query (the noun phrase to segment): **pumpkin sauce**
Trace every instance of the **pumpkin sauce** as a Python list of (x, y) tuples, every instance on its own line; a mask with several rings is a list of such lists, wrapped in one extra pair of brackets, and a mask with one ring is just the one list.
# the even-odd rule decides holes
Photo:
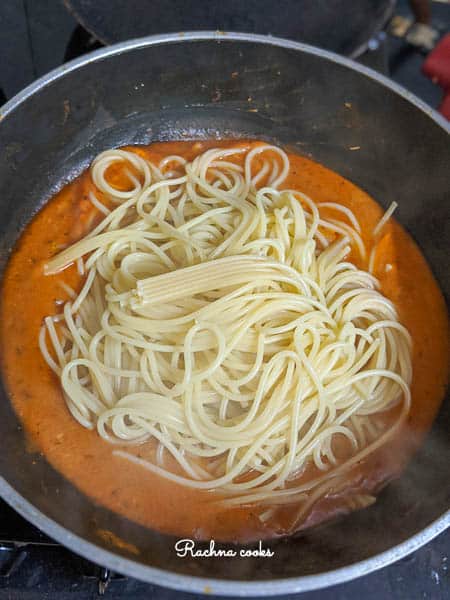
[[(38, 345), (38, 335), (44, 317), (59, 312), (58, 306), (69, 298), (59, 283), (64, 282), (77, 289), (82, 286), (82, 279), (73, 265), (55, 276), (44, 276), (42, 267), (48, 259), (84, 235), (102, 219), (102, 215), (90, 202), (88, 194), (94, 187), (90, 173), (86, 171), (49, 201), (26, 228), (12, 255), (4, 278), (0, 310), (0, 344), (3, 374), (11, 400), (33, 446), (45, 455), (49, 462), (84, 493), (98, 503), (143, 525), (160, 531), (190, 538), (245, 542), (287, 533), (293, 509), (285, 507), (264, 523), (259, 517), (257, 508), (223, 508), (210, 492), (189, 489), (164, 479), (112, 454), (114, 446), (102, 440), (96, 432), (84, 428), (68, 413), (59, 382), (42, 357)], [(448, 320), (444, 300), (430, 269), (414, 241), (393, 218), (383, 228), (378, 240), (374, 269), (383, 293), (396, 305), (400, 320), (408, 328), (413, 340), (412, 408), (407, 423), (392, 442), (355, 467), (340, 487), (315, 504), (297, 528), (307, 527), (365, 504), (367, 499), (400, 471), (431, 425), (444, 395), (449, 363)], [(291, 170), (283, 186), (297, 189), (307, 194), (316, 202), (338, 202), (352, 210), (361, 224), (362, 236), (369, 254), (373, 245), (372, 232), (383, 214), (383, 209), (363, 191), (337, 174), (305, 157), (289, 154)], [(252, 145), (260, 142), (170, 142), (127, 148), (157, 164), (164, 156), (178, 154), (190, 160), (209, 147)], [(108, 168), (108, 178), (114, 186), (126, 188), (128, 179), (122, 165), (117, 163)], [(368, 267), (353, 250), (350, 259), (363, 269)], [(364, 501), (351, 504), (348, 499), (356, 496)], [(137, 447), (135, 454), (146, 453), (145, 447)], [(107, 202), (97, 191), (97, 197)]]

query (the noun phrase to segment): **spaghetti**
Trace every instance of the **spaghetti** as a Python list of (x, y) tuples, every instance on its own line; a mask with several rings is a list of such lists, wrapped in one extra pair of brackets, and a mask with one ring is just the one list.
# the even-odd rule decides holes
[[(281, 187), (289, 171), (289, 158), (280, 148), (264, 145), (208, 150), (190, 162), (179, 156), (167, 156), (157, 165), (132, 152), (114, 149), (98, 155), (92, 166), (92, 177), (98, 193), (89, 197), (104, 219), (85, 237), (47, 262), (45, 273), (52, 276), (74, 262), (86, 274), (82, 288), (65, 303), (61, 313), (45, 319), (39, 341), (43, 357), (60, 378), (68, 408), (80, 424), (118, 446), (115, 454), (184, 486), (219, 491), (227, 505), (299, 503), (301, 513), (341, 479), (350, 468), (387, 442), (401, 426), (410, 409), (411, 343), (407, 330), (399, 323), (394, 305), (379, 292), (377, 279), (347, 259), (353, 249), (366, 261), (366, 251), (354, 213), (336, 203), (317, 204), (300, 191)], [(107, 176), (110, 166), (120, 162), (128, 167), (129, 189), (117, 189)], [(153, 461), (138, 457), (129, 448), (152, 439), (159, 445)], [(166, 468), (166, 453), (178, 462), (178, 470)], [(396, 419), (383, 419), (395, 409)], [(308, 469), (314, 475), (302, 479)]]

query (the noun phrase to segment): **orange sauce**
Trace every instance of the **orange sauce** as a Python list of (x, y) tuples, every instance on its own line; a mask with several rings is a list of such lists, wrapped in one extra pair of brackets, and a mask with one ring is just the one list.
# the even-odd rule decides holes
[[(226, 509), (214, 502), (211, 493), (188, 489), (161, 478), (112, 454), (114, 447), (103, 441), (95, 431), (86, 430), (75, 421), (66, 407), (57, 377), (50, 370), (39, 352), (38, 336), (43, 317), (58, 312), (57, 302), (68, 300), (60, 285), (61, 280), (78, 288), (83, 283), (74, 266), (55, 276), (43, 276), (43, 265), (49, 258), (81, 237), (103, 217), (87, 198), (94, 186), (88, 171), (62, 190), (41, 210), (24, 231), (10, 260), (3, 284), (0, 311), (0, 345), (4, 378), (13, 404), (28, 434), (32, 447), (43, 453), (51, 464), (93, 500), (145, 526), (184, 537), (237, 541), (267, 538), (285, 533), (289, 515), (282, 514), (278, 521), (262, 523), (252, 507)], [(427, 263), (412, 238), (395, 220), (391, 219), (383, 229), (376, 256), (375, 273), (381, 284), (382, 292), (396, 304), (401, 321), (411, 333), (414, 343), (413, 356), (412, 411), (401, 435), (386, 448), (352, 470), (346, 490), (317, 502), (301, 526), (309, 526), (346, 510), (345, 493), (375, 491), (396, 474), (429, 429), (441, 403), (447, 379), (449, 350), (447, 313), (443, 297)], [(372, 245), (371, 232), (383, 214), (382, 208), (362, 190), (332, 171), (306, 158), (290, 154), (291, 171), (283, 186), (301, 190), (317, 202), (338, 202), (352, 210), (361, 224), (364, 241), (369, 252)], [(170, 142), (141, 147), (127, 148), (157, 163), (163, 156), (178, 154), (189, 160), (209, 147), (244, 143), (242, 142)], [(116, 165), (110, 168), (109, 176), (115, 185), (121, 185), (124, 175)], [(354, 252), (351, 258), (361, 267), (368, 268)]]

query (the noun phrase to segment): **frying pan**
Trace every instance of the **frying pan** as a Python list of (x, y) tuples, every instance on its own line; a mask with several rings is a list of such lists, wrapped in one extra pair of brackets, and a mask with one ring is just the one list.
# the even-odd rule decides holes
[[(429, 107), (379, 74), (330, 53), (290, 41), (249, 34), (198, 32), (189, 34), (155, 36), (109, 47), (69, 63), (34, 83), (3, 107), (0, 123), (0, 270), (4, 269), (9, 253), (26, 223), (55, 191), (83, 170), (99, 151), (115, 146), (160, 140), (242, 136), (267, 139), (308, 156), (349, 178), (387, 207), (394, 200), (399, 202), (398, 219), (417, 239), (448, 300), (450, 289), (448, 268), (450, 156), (449, 126)], [(448, 397), (425, 444), (400, 480), (390, 483), (372, 507), (302, 535), (272, 542), (273, 558), (178, 558), (174, 551), (175, 538), (142, 527), (95, 504), (55, 471), (39, 453), (30, 452), (25, 434), (2, 389), (0, 407), (0, 494), (11, 506), (46, 533), (79, 554), (129, 576), (179, 589), (222, 594), (261, 595), (299, 591), (335, 584), (377, 569), (407, 554), (435, 536), (450, 523), (450, 491), (448, 467), (450, 463), (450, 404)], [(137, 555), (111, 545), (97, 533), (106, 529), (140, 549)]]
[(278, 3), (271, 0), (64, 0), (65, 5), (83, 27), (104, 44), (110, 44), (141, 36), (166, 32), (192, 31), (202, 29), (271, 34), (311, 44), (355, 58), (365, 51), (371, 38), (384, 27), (394, 11), (395, 0), (359, 0), (353, 3), (346, 0), (282, 0)]

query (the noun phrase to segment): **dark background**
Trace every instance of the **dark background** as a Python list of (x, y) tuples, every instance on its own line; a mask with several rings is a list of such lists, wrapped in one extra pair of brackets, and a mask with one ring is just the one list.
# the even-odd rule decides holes
[[(98, 597), (102, 578), (109, 580), (104, 596), (110, 600), (127, 596), (136, 600), (147, 598), (166, 600), (193, 600), (193, 595), (171, 591), (106, 572), (55, 544), (26, 523), (0, 501), (0, 598), (78, 600)], [(0, 104), (35, 79), (64, 62), (66, 57), (73, 54), (80, 34), (85, 48), (94, 48), (97, 42), (77, 29), (77, 23), (59, 0), (0, 0), (0, 90)], [(395, 564), (351, 582), (316, 592), (279, 597), (284, 599), (297, 598), (304, 600), (347, 600), (351, 599), (388, 600), (450, 599), (450, 575), (449, 571), (450, 531), (446, 531), (423, 548)], [(382, 36), (372, 43), (374, 50), (361, 57), (362, 62), (385, 72), (434, 107), (438, 107), (442, 94), (441, 90), (421, 74), (420, 68), (425, 56), (408, 45), (403, 40)], [(432, 24), (441, 34), (450, 28), (450, 4), (433, 2)], [(396, 9), (397, 14), (410, 15), (406, 0), (400, 0)], [(18, 547), (17, 540), (26, 543)]]

